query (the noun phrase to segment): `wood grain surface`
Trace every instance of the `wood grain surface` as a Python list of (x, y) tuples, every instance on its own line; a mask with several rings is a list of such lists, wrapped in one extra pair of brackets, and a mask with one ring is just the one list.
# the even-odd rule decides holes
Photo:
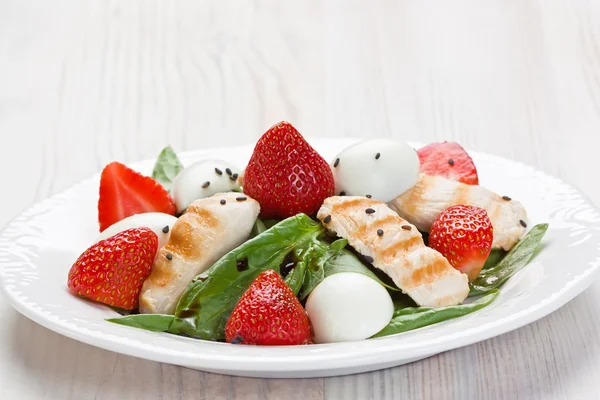
[[(590, 0), (318, 1), (133, 1), (4, 0), (0, 2), (0, 172), (2, 179), (0, 226), (6, 223), (22, 209), (98, 171), (110, 160), (132, 161), (154, 157), (166, 143), (179, 150), (252, 143), (267, 127), (280, 120), (291, 120), (307, 137), (389, 137), (422, 141), (457, 140), (465, 146), (532, 164), (577, 186), (600, 206), (598, 176), (600, 153), (600, 2)], [(336, 378), (299, 380), (266, 380), (227, 377), (131, 358), (75, 342), (28, 321), (0, 299), (0, 399), (391, 399), (600, 399), (600, 284), (596, 284), (566, 306), (542, 320), (505, 335), (404, 366), (371, 373)]]

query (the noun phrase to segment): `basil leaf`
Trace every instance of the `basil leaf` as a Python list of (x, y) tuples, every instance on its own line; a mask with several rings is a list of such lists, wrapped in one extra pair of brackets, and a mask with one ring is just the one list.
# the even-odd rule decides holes
[(250, 238), (253, 238), (259, 235), (267, 230), (267, 229), (264, 223), (259, 219), (257, 219), (254, 225), (250, 234)]
[(159, 182), (168, 192), (171, 188), (172, 182), (180, 171), (184, 168), (174, 151), (170, 146), (166, 146), (161, 152), (155, 164), (152, 174), (152, 178)]
[[(261, 272), (270, 269), (280, 272), (280, 265), (292, 251), (298, 264), (310, 261), (304, 259), (304, 252), (309, 253), (306, 257), (311, 257), (317, 237), (323, 233), (322, 226), (302, 213), (285, 220), (226, 254), (204, 273), (195, 278), (180, 299), (174, 316), (186, 320), (187, 324), (179, 326), (174, 324), (181, 333), (203, 339), (223, 339), (225, 325), (230, 314), (242, 295)], [(294, 272), (289, 273), (293, 278), (291, 284), (297, 287), (297, 280), (301, 277), (295, 277)]]
[(478, 277), (471, 285), (471, 290), (469, 296), (479, 295), (487, 293), (494, 289), (501, 287), (508, 279), (524, 267), (530, 261), (549, 226), (548, 224), (538, 224), (532, 228), (522, 240), (517, 243), (499, 263), (495, 266), (481, 271)]
[(395, 310), (390, 323), (373, 337), (381, 337), (400, 333), (412, 330), (440, 322), (469, 314), (481, 309), (493, 302), (500, 292), (497, 290), (491, 290), (487, 295), (483, 296), (472, 303), (440, 308), (414, 307), (399, 308)]

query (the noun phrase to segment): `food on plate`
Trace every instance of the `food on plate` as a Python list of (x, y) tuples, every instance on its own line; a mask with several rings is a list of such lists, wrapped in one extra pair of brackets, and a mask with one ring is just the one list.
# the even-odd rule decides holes
[(172, 183), (175, 178), (183, 168), (182, 164), (175, 152), (170, 146), (166, 146), (160, 153), (153, 169), (152, 178), (158, 182), (167, 190), (171, 190)]
[(331, 165), (335, 182), (335, 193), (339, 195), (358, 196), (366, 196), (384, 202), (388, 202), (412, 187), (418, 182), (420, 171), (419, 159), (414, 149), (406, 143), (387, 139), (371, 139), (354, 144), (341, 151), (334, 159)]
[(474, 185), (479, 185), (477, 170), (472, 159), (468, 154), (458, 143), (452, 142), (444, 142), (440, 143), (432, 143), (422, 148), (417, 151), (421, 166), (421, 172), (433, 176), (440, 176), (467, 184)]
[(127, 230), (93, 245), (78, 258), (71, 268), (68, 275), (68, 288), (75, 294), (106, 304), (128, 310), (138, 308), (138, 297), (144, 280), (150, 274), (158, 246), (158, 238), (152, 230), (142, 227)]
[(475, 280), (484, 266), (492, 248), (493, 234), (492, 224), (485, 210), (481, 208), (472, 206), (457, 205), (449, 208), (442, 212), (432, 226), (429, 238), (429, 246), (438, 251), (447, 259), (454, 268), (466, 274), (471, 282)]
[(172, 227), (177, 220), (177, 218), (169, 214), (154, 212), (149, 212), (147, 213), (136, 214), (119, 221), (103, 231), (96, 240), (96, 242), (107, 239), (123, 231), (134, 228), (143, 227), (148, 227), (158, 236), (158, 247), (159, 249), (167, 243), (170, 237)]
[(373, 279), (362, 274), (351, 272), (344, 272), (328, 276), (312, 291), (306, 302), (306, 309), (314, 331), (314, 342), (319, 343), (328, 343), (366, 339), (382, 330), (390, 321), (394, 312), (394, 306), (390, 295), (384, 287)]
[(481, 186), (465, 184), (457, 181), (453, 181), (440, 176), (433, 176), (422, 174), (419, 182), (409, 190), (390, 202), (390, 207), (402, 217), (416, 226), (420, 231), (429, 232), (433, 223), (445, 209), (455, 205), (466, 205), (475, 206), (485, 209), (492, 223), (494, 234), (492, 248), (501, 248), (509, 251), (525, 234), (528, 223), (527, 213), (521, 203), (506, 196), (499, 195)]
[[(273, 126), (259, 140), (244, 171), (226, 161), (201, 160), (185, 168), (170, 146), (161, 151), (150, 179), (117, 162), (109, 164), (102, 173), (98, 209), (101, 234), (71, 268), (67, 284), (71, 292), (118, 308), (124, 316), (107, 320), (125, 326), (207, 340), (249, 345), (295, 345), (361, 340), (404, 332), (473, 313), (491, 304), (499, 294), (499, 288), (532, 259), (549, 225), (535, 225), (525, 236), (528, 215), (520, 203), (479, 186), (476, 167), (467, 153), (456, 143), (434, 143), (416, 151), (406, 144), (386, 139), (366, 140), (340, 151), (329, 166), (290, 123), (282, 122)], [(429, 232), (427, 242), (420, 231)]]
[(496, 289), (490, 291), (485, 295), (472, 302), (458, 305), (437, 308), (417, 307), (401, 302), (397, 302), (393, 316), (389, 324), (372, 337), (381, 337), (405, 332), (448, 320), (464, 316), (479, 310), (489, 305), (495, 300), (499, 293)]
[(292, 291), (286, 284), (279, 273), (273, 270), (266, 270), (257, 277), (242, 296), (233, 310), (227, 322), (225, 329), (226, 341), (233, 344), (262, 345), (298, 345), (310, 343), (312, 334), (309, 320), (306, 312)]
[(204, 160), (193, 164), (185, 169), (181, 170), (172, 183), (171, 194), (175, 202), (178, 213), (182, 213), (193, 201), (204, 198), (210, 197), (218, 193), (237, 191), (241, 190), (238, 181), (240, 169), (231, 163), (219, 160)]
[(317, 215), (326, 229), (347, 240), (352, 247), (361, 254), (375, 267), (387, 274), (402, 291), (410, 296), (418, 305), (428, 307), (440, 307), (459, 304), (467, 297), (469, 289), (467, 276), (454, 269), (440, 253), (425, 246), (420, 232), (411, 224), (401, 218), (384, 203), (363, 197), (335, 196), (326, 199)]
[(180, 297), (195, 276), (203, 272), (225, 254), (241, 244), (248, 238), (259, 212), (259, 204), (248, 196), (238, 193), (222, 193), (206, 199), (196, 200), (188, 207), (187, 211), (173, 226), (168, 244), (161, 248), (151, 274), (144, 283), (140, 299), (140, 313), (151, 313), (172, 314)]
[(105, 167), (101, 175), (98, 208), (98, 215), (101, 232), (116, 223), (132, 215), (148, 212), (160, 212), (172, 215), (175, 214), (175, 205), (171, 197), (161, 184), (150, 177), (144, 176), (137, 172), (118, 162), (113, 162)]
[(526, 236), (509, 251), (497, 264), (483, 270), (472, 284), (470, 296), (485, 294), (491, 291), (499, 288), (511, 277), (527, 265), (534, 255), (543, 237), (548, 229), (549, 225), (544, 223), (536, 225), (528, 232)]
[(244, 173), (244, 192), (258, 201), (261, 206), (261, 217), (267, 219), (283, 219), (301, 213), (313, 216), (317, 211), (325, 198), (334, 194), (334, 179), (328, 164), (306, 141), (298, 131), (288, 122), (280, 122), (269, 129), (258, 141)]

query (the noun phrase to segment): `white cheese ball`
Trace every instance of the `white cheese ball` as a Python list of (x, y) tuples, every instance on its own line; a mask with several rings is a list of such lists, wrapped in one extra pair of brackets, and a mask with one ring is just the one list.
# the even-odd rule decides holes
[[(177, 218), (168, 214), (157, 212), (149, 212), (134, 215), (117, 222), (102, 232), (97, 239), (96, 242), (103, 240), (129, 229), (142, 227), (146, 227), (152, 230), (158, 236), (158, 249), (167, 244), (169, 239), (172, 227), (177, 220)], [(164, 227), (168, 226), (168, 230)], [(167, 230), (166, 234), (163, 230)]]
[(306, 303), (306, 309), (314, 331), (314, 339), (316, 343), (328, 343), (359, 340), (368, 338), (380, 331), (390, 322), (394, 311), (393, 302), (387, 290), (376, 281), (362, 274), (351, 272), (341, 272), (327, 277), (311, 292)]
[[(230, 192), (241, 187), (240, 186), (237, 179), (231, 179), (240, 174), (241, 170), (233, 164), (219, 160), (203, 160), (183, 169), (176, 177), (172, 185), (171, 194), (176, 206), (178, 214), (182, 212), (195, 200), (210, 197), (218, 193)], [(227, 172), (231, 170), (231, 175)]]
[(399, 142), (388, 139), (373, 139), (354, 144), (341, 151), (334, 159), (331, 165), (336, 188), (334, 193), (338, 195), (342, 192), (350, 196), (364, 196), (369, 195), (374, 199), (387, 203), (414, 186), (418, 182), (420, 174), (420, 162), (416, 151), (410, 146), (404, 142)]

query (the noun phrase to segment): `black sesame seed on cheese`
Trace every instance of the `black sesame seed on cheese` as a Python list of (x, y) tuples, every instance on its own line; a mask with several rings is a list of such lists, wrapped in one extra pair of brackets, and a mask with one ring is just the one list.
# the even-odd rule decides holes
[(165, 225), (167, 226), (163, 227), (162, 232), (166, 234), (167, 232), (168, 234), (170, 227), (169, 229), (169, 225)]
[(449, 165), (452, 166), (454, 165), (454, 161), (453, 159), (449, 159), (448, 162)]
[(225, 199), (221, 199), (220, 202), (221, 205), (225, 205), (226, 204), (226, 200)]
[(400, 227), (404, 230), (410, 231), (413, 228), (409, 225), (403, 225)]
[(346, 192), (345, 191), (341, 191), (339, 195), (340, 196), (345, 196), (346, 194)]
[(236, 181), (237, 179), (237, 177), (234, 177), (233, 175), (228, 178), (232, 181)]
[(375, 213), (375, 210), (372, 208), (369, 208), (365, 209), (365, 211), (367, 214), (371, 214)]
[(233, 179), (237, 179), (239, 175), (238, 173), (234, 173), (232, 176)]
[(377, 154), (376, 152), (375, 158), (376, 160), (380, 158), (381, 154), (378, 152)]
[(206, 189), (207, 188), (210, 186), (210, 182), (208, 181), (207, 181), (202, 184), (202, 188)]
[(228, 175), (231, 176), (233, 174), (230, 168), (226, 168), (225, 170)]
[(239, 201), (243, 201), (247, 200), (247, 197), (243, 196), (239, 196), (241, 197), (237, 197), (236, 200)]
[(368, 195), (367, 193), (366, 198), (371, 199), (372, 197), (369, 193)]
[(172, 260), (173, 258), (172, 254), (171, 253), (167, 253), (166, 255), (166, 259), (168, 260)]
[(340, 160), (341, 159), (337, 158), (336, 159), (333, 166), (334, 166), (334, 168), (338, 166), (340, 161)]
[(379, 236), (383, 236), (384, 232), (382, 229), (378, 229), (377, 231), (377, 235)]
[(373, 263), (374, 259), (371, 257), (367, 255), (362, 256), (364, 257), (365, 261), (369, 263)]
[(222, 175), (223, 174), (222, 170), (219, 170), (221, 169), (215, 167), (215, 171), (218, 175)]
[(523, 220), (520, 220), (519, 222), (521, 226), (525, 228), (527, 227), (527, 223)]
[(508, 196), (502, 196), (502, 199), (506, 201), (511, 201), (512, 199)]
[(323, 222), (327, 224), (328, 223), (330, 222), (332, 218), (331, 215), (327, 215), (323, 220)]

